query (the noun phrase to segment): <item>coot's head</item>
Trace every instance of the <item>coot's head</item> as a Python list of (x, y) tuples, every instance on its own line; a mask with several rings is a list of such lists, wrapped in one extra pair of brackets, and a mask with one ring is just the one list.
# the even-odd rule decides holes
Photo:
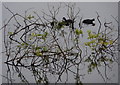
[(66, 18), (64, 16), (63, 19), (64, 20), (66, 21)]
[(93, 21), (95, 21), (94, 17), (92, 20)]

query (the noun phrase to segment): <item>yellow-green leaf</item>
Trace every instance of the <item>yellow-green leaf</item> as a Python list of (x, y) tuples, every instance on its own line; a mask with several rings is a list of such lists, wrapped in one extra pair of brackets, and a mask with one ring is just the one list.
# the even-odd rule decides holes
[(31, 15), (30, 15), (26, 18), (31, 19), (35, 17)]
[(110, 45), (114, 43), (113, 42), (111, 39), (109, 42)]
[(12, 32), (8, 32), (9, 35), (12, 35), (14, 33)]
[(44, 55), (39, 51), (41, 50), (36, 50), (35, 55), (40, 56)]
[(81, 30), (77, 29), (76, 28), (75, 33), (78, 35), (83, 34), (83, 31), (80, 29)]
[(90, 34), (91, 32), (91, 30), (87, 30), (87, 33)]
[(79, 33), (82, 34), (83, 34), (83, 32), (80, 28)]

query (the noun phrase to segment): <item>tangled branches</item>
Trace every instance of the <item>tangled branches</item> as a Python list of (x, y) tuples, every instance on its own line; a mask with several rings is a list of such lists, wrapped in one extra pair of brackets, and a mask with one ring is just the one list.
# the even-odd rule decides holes
[[(4, 39), (5, 53), (7, 58), (6, 59), (5, 63), (8, 65), (14, 66), (14, 69), (18, 72), (18, 76), (23, 81), (21, 82), (29, 83), (27, 79), (22, 73), (19, 68), (25, 68), (29, 70), (30, 70), (34, 77), (35, 82), (38, 83), (49, 83), (49, 80), (48, 75), (53, 75), (57, 76), (56, 83), (61, 82), (62, 82), (62, 75), (66, 74), (67, 78), (66, 76), (65, 82), (67, 82), (69, 78), (68, 79), (68, 74), (69, 72), (75, 76), (76, 83), (81, 83), (81, 76), (83, 76), (83, 74), (79, 72), (80, 70), (80, 64), (85, 63), (89, 64), (88, 67), (88, 72), (92, 72), (92, 70), (97, 69), (97, 70), (104, 80), (105, 82), (105, 78), (106, 77), (107, 78), (106, 72), (105, 71), (105, 77), (104, 77), (101, 73), (99, 69), (100, 66), (104, 65), (106, 70), (106, 67), (110, 67), (108, 62), (113, 62), (116, 60), (114, 56), (114, 54), (117, 52), (113, 49), (115, 49), (117, 38), (115, 39), (112, 38), (111, 34), (113, 30), (108, 24), (111, 24), (105, 22), (104, 25), (105, 29), (101, 29), (101, 22), (99, 16), (97, 18), (100, 25), (98, 29), (98, 33), (92, 32), (91, 30), (87, 30), (87, 38), (87, 42), (81, 42), (82, 39), (86, 37), (84, 37), (84, 33), (82, 29), (79, 29), (74, 26), (79, 15), (80, 11), (79, 8), (77, 13), (74, 13), (75, 9), (75, 4), (73, 5), (67, 4), (64, 6), (68, 8), (67, 14), (68, 18), (74, 22), (70, 23), (69, 23), (63, 20), (58, 20), (57, 17), (61, 8), (61, 4), (57, 7), (59, 8), (52, 7), (52, 9), (51, 10), (49, 6), (49, 10), (50, 14), (48, 14), (43, 11), (40, 12), (44, 15), (41, 18), (37, 12), (33, 12), (33, 14), (27, 14), (27, 11), (25, 11), (25, 16), (21, 15), (17, 13), (14, 14), (10, 9), (6, 7), (6, 8), (12, 15), (9, 20), (5, 23), (3, 27), (4, 29)], [(111, 28), (111, 29), (108, 30), (107, 28)]]

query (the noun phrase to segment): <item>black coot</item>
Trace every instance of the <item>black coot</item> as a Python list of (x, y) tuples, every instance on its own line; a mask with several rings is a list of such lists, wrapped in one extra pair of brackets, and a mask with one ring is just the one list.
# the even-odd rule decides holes
[(96, 20), (94, 19), (86, 19), (81, 22), (87, 25), (93, 24), (91, 25), (94, 26), (95, 26), (95, 23), (92, 22)]

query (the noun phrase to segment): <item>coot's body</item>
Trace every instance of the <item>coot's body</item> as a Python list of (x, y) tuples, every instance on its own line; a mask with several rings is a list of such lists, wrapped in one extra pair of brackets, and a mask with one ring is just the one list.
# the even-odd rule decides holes
[(68, 26), (72, 25), (71, 26), (73, 30), (74, 28), (74, 21), (70, 19), (66, 19), (64, 16), (63, 19), (65, 21), (65, 25)]
[(87, 25), (93, 24), (91, 25), (94, 26), (95, 26), (95, 23), (92, 22), (96, 20), (94, 19), (86, 19), (81, 22)]
[(66, 26), (68, 26), (73, 23), (74, 23), (73, 20), (69, 19), (66, 19), (64, 16), (63, 19), (66, 23)]

